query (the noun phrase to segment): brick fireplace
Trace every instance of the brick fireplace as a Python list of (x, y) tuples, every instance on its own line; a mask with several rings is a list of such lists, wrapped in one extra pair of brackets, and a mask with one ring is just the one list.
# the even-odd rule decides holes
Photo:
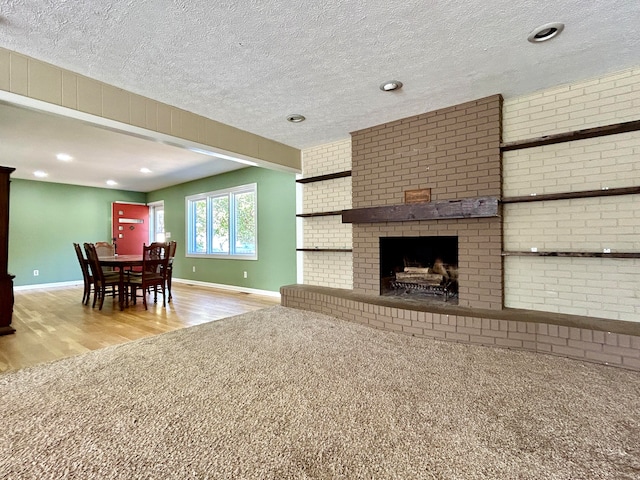
[[(502, 96), (489, 97), (358, 131), (352, 133), (352, 209), (342, 212), (342, 220), (353, 224), (353, 290), (310, 285), (289, 285), (281, 288), (282, 305), (322, 313), (377, 328), (427, 338), (545, 353), (640, 370), (640, 324), (636, 323), (539, 311), (503, 308), (502, 220), (499, 202), (502, 186), (500, 153)], [(432, 302), (381, 295), (381, 279), (386, 269), (386, 260), (381, 261), (381, 242), (402, 239), (426, 238), (457, 239), (458, 302)], [(429, 191), (430, 201), (420, 204), (406, 204), (407, 192)]]
[[(352, 163), (353, 209), (361, 209), (404, 204), (406, 191), (430, 188), (431, 202), (454, 201), (480, 197), (501, 197), (501, 175), (500, 142), (502, 99), (499, 94), (489, 97), (358, 131), (352, 133)], [(502, 309), (502, 243), (501, 218), (497, 216), (486, 218), (465, 218), (363, 223), (353, 223), (353, 259), (354, 291), (374, 295), (380, 294), (380, 238), (399, 237), (456, 237), (458, 241), (458, 302), (460, 306), (487, 309)]]

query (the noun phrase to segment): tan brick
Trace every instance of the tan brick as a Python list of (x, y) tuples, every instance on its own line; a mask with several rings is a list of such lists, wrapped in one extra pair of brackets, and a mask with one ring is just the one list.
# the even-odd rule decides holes
[(567, 339), (562, 338), (555, 336), (544, 335), (538, 334), (537, 339), (537, 341), (541, 344), (545, 344), (562, 346), (566, 346), (567, 344)]
[(566, 346), (556, 345), (552, 345), (552, 352), (556, 354), (573, 358), (577, 358), (579, 359), (585, 357), (585, 351), (578, 348), (574, 348)]
[(591, 360), (603, 363), (618, 365), (622, 364), (622, 358), (620, 355), (608, 354), (602, 352), (598, 352), (586, 351), (585, 354), (585, 358)]
[(497, 338), (496, 341), (496, 345), (499, 346), (513, 348), (522, 348), (522, 342), (523, 341), (509, 338)]
[(466, 334), (447, 331), (445, 337), (448, 341), (449, 340), (461, 342), (469, 342), (470, 338), (470, 336)]
[(484, 335), (470, 335), (470, 342), (472, 343), (476, 343), (484, 345), (494, 345), (496, 340), (495, 338), (490, 336)]
[(623, 357), (622, 362), (623, 367), (631, 368), (636, 370), (640, 370), (640, 359), (635, 358)]

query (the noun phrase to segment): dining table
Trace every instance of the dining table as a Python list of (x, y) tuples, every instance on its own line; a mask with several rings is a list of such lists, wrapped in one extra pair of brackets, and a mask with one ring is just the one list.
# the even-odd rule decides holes
[(143, 264), (143, 254), (134, 254), (116, 255), (118, 254), (111, 256), (99, 256), (98, 258), (101, 267), (116, 268), (119, 272), (119, 282), (118, 289), (120, 309), (124, 310), (126, 300), (125, 289), (125, 277), (126, 271), (131, 270), (136, 267), (141, 267)]

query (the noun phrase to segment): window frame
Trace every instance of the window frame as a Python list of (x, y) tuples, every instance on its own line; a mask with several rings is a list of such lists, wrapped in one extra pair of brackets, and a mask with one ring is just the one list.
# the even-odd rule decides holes
[[(158, 232), (157, 218), (158, 212), (162, 210), (164, 218), (164, 200), (154, 202), (148, 203), (149, 209), (149, 239), (150, 243), (157, 242), (164, 242), (168, 241), (166, 234), (166, 225), (163, 220), (163, 230)], [(162, 234), (162, 238), (159, 237), (159, 234)]]
[[(258, 194), (257, 183), (248, 184), (191, 195), (185, 197), (186, 242), (186, 257), (243, 260), (258, 260)], [(255, 213), (253, 218), (255, 230), (255, 252), (251, 254), (236, 253), (237, 222), (236, 213), (236, 195), (254, 193), (254, 207)], [(213, 199), (225, 196), (229, 199), (229, 234), (228, 239), (229, 249), (228, 253), (213, 253), (211, 249), (211, 240), (213, 232), (212, 211)], [(194, 202), (206, 200), (206, 252), (200, 253), (195, 251), (195, 213)]]

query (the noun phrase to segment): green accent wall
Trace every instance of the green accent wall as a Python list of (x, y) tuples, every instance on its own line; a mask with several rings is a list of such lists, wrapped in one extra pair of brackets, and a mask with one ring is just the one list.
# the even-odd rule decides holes
[[(82, 277), (72, 243), (111, 241), (111, 204), (115, 201), (146, 203), (163, 200), (165, 208), (165, 229), (177, 243), (177, 251), (174, 267), (174, 277), (183, 279), (277, 292), (281, 286), (296, 283), (296, 251), (295, 174), (253, 167), (235, 171), (182, 184), (146, 194), (137, 192), (77, 186), (11, 178), (9, 249), (9, 272), (16, 276), (14, 286), (21, 286), (76, 281), (81, 281)], [(258, 260), (233, 260), (185, 257), (186, 227), (185, 196), (246, 184), (257, 183), (258, 195)], [(39, 276), (33, 277), (33, 270), (39, 270)], [(247, 278), (242, 277), (246, 270)]]
[[(10, 273), (16, 276), (13, 285), (18, 286), (53, 283), (82, 280), (82, 274), (72, 244), (79, 243), (111, 240), (111, 203), (116, 201), (145, 203), (147, 194), (118, 190), (86, 187), (11, 178), (10, 194), (9, 255), (8, 268)], [(39, 270), (39, 276), (33, 276), (33, 270)]]
[[(178, 185), (149, 193), (146, 202), (164, 201), (165, 213), (165, 230), (171, 233), (171, 240), (177, 241), (177, 251), (174, 267), (174, 277), (183, 279), (277, 292), (281, 286), (296, 283), (296, 240), (295, 193), (296, 187), (294, 174), (252, 167), (239, 170)], [(258, 260), (251, 260), (196, 258), (185, 256), (186, 233), (186, 196), (233, 187), (257, 182), (258, 202)], [(242, 277), (246, 270), (247, 278)], [(197, 272), (192, 272), (195, 265)]]

